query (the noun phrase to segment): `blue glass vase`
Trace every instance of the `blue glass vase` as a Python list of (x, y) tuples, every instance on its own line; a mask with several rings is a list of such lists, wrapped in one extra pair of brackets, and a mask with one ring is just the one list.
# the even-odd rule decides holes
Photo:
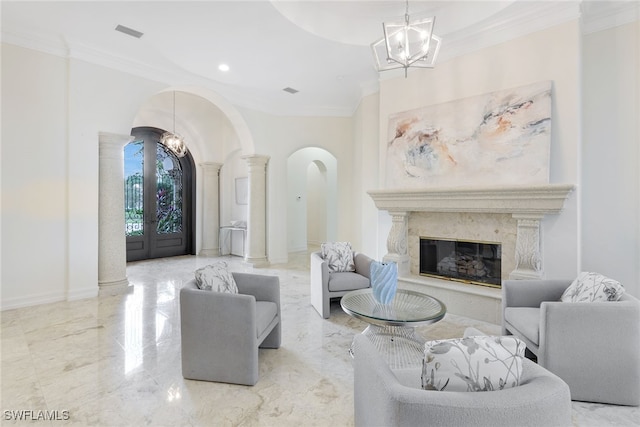
[(395, 296), (397, 288), (397, 265), (395, 262), (385, 263), (373, 261), (370, 267), (370, 278), (374, 297), (376, 301), (382, 304), (390, 304), (393, 300)]

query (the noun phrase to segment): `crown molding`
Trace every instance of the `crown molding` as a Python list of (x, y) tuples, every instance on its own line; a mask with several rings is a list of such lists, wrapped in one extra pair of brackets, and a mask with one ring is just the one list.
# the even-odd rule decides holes
[(541, 31), (580, 18), (580, 12), (579, 1), (567, 1), (565, 2), (517, 2), (507, 8), (496, 16), (468, 28), (443, 37), (443, 47), (440, 54), (440, 60), (443, 61), (467, 54), (533, 33)]
[(629, 1), (607, 1), (583, 2), (581, 6), (582, 12), (582, 30), (583, 34), (589, 34), (605, 30), (640, 20), (640, 2), (634, 0)]
[(57, 39), (43, 35), (38, 33), (17, 31), (12, 29), (5, 25), (2, 27), (1, 39), (3, 43), (5, 43), (18, 46), (61, 57), (68, 57), (69, 52), (65, 42), (61, 38)]

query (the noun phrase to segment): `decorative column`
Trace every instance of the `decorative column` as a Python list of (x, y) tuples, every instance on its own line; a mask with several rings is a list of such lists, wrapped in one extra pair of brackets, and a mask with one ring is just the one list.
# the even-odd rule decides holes
[(261, 155), (251, 155), (241, 157), (247, 161), (248, 167), (248, 210), (247, 233), (247, 249), (245, 253), (244, 261), (254, 267), (264, 267), (268, 265), (266, 253), (266, 168), (270, 156)]
[(539, 214), (513, 214), (512, 217), (517, 220), (516, 250), (515, 257), (515, 269), (509, 275), (509, 279), (541, 279), (543, 276), (542, 261), (540, 243), (540, 220), (543, 216)]
[(203, 205), (202, 228), (202, 247), (200, 253), (203, 256), (217, 256), (220, 254), (219, 243), (219, 228), (220, 224), (219, 211), (219, 175), (222, 164), (208, 162), (200, 164), (203, 171)]
[(392, 217), (392, 226), (387, 239), (387, 247), (388, 253), (382, 258), (386, 262), (396, 262), (399, 275), (408, 275), (410, 271), (410, 261), (407, 249), (408, 233), (408, 219), (409, 213), (405, 211), (390, 211), (389, 212)]
[(124, 205), (124, 146), (133, 140), (132, 136), (100, 132), (99, 137), (99, 237), (98, 260), (98, 277), (99, 293), (108, 295), (123, 293), (131, 290), (126, 274), (126, 243)]

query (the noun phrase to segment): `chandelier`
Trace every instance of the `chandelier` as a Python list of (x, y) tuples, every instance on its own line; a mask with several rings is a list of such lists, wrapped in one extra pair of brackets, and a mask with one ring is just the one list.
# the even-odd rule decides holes
[(442, 39), (433, 33), (435, 21), (435, 16), (421, 17), (410, 20), (408, 0), (406, 0), (406, 8), (404, 19), (383, 24), (384, 37), (378, 40), (371, 45), (378, 71), (385, 71), (400, 68), (404, 68), (406, 79), (408, 67), (433, 68), (441, 46)]
[(160, 142), (162, 144), (175, 154), (179, 158), (185, 156), (187, 151), (186, 145), (183, 137), (176, 133), (175, 132), (175, 90), (173, 93), (173, 132), (165, 132), (162, 136)]

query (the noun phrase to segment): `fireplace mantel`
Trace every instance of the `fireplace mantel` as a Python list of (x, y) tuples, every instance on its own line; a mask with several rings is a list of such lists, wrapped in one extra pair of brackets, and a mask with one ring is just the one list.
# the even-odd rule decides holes
[(456, 212), (510, 214), (517, 220), (515, 264), (516, 268), (508, 277), (514, 279), (534, 279), (543, 277), (542, 261), (540, 253), (540, 221), (546, 214), (557, 214), (561, 212), (567, 199), (575, 187), (566, 183), (529, 186), (465, 187), (405, 190), (401, 189), (374, 190), (368, 192), (378, 209), (388, 211), (392, 218), (392, 225), (387, 242), (388, 253), (383, 259), (396, 262), (400, 274), (409, 275), (409, 257), (407, 251), (408, 215), (412, 212)]
[(391, 212), (397, 211), (414, 212), (471, 212), (525, 214), (534, 215), (557, 214), (563, 209), (565, 200), (574, 189), (574, 185), (554, 184), (549, 185), (485, 187), (480, 188), (464, 187), (411, 190), (374, 190), (368, 192), (374, 201), (377, 208)]

